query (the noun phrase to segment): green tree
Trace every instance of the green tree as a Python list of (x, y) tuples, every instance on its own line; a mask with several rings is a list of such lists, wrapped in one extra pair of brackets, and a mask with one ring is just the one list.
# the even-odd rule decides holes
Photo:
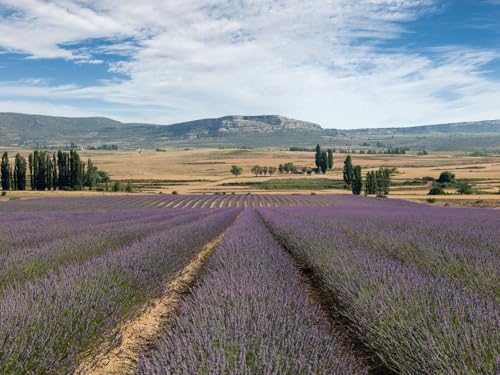
[(382, 169), (379, 169), (379, 170), (375, 172), (375, 192), (376, 196), (381, 197), (385, 196), (384, 195), (384, 179)]
[(470, 184), (466, 182), (461, 182), (458, 187), (457, 192), (457, 193), (467, 195), (474, 194), (474, 189), (471, 184)]
[(351, 187), (351, 186), (353, 179), (353, 169), (351, 157), (352, 156), (348, 155), (347, 156), (344, 162), (343, 174), (343, 178), (345, 185), (345, 187)]
[(46, 187), (49, 191), (50, 190), (53, 188), (52, 181), (53, 169), (51, 156), (47, 153), (48, 154), (45, 154), (46, 173), (45, 177), (46, 183)]
[(285, 173), (289, 174), (288, 173), (295, 171), (296, 168), (292, 162), (288, 162), (284, 164), (283, 168), (285, 172)]
[(97, 185), (98, 177), (98, 169), (93, 163), (91, 159), (89, 158), (87, 162), (87, 171), (86, 171), (84, 179), (85, 181), (84, 185), (89, 187), (89, 190), (93, 190), (93, 188)]
[(81, 162), (79, 154), (74, 150), (70, 150), (70, 188), (77, 190), (83, 190), (83, 181), (84, 167), (82, 162)]
[(260, 174), (261, 174), (261, 167), (257, 165), (256, 165), (251, 168), (251, 172), (257, 176)]
[(325, 174), (327, 172), (328, 168), (328, 159), (327, 152), (325, 151), (321, 151), (320, 158), (320, 167), (321, 173)]
[(441, 173), (437, 181), (439, 183), (451, 183), (455, 182), (455, 174), (449, 171), (445, 171)]
[(242, 168), (236, 165), (232, 165), (231, 170), (230, 168), (230, 172), (235, 176), (238, 176), (242, 174)]
[(442, 195), (446, 194), (446, 193), (442, 187), (438, 186), (434, 187), (432, 187), (428, 193), (428, 195)]
[(11, 170), (9, 162), (8, 153), (4, 152), (2, 159), (0, 168), (1, 174), (1, 182), (2, 190), (7, 191), (5, 190), (10, 190), (11, 186)]
[(36, 189), (34, 188), (35, 184), (33, 180), (33, 155), (31, 154), (29, 154), (28, 159), (28, 164), (30, 172), (30, 184), (31, 190), (32, 190)]
[(382, 174), (383, 172), (383, 189), (384, 195), (388, 195), (390, 191), (391, 181), (391, 173), (390, 169), (386, 168), (384, 168)]
[(328, 170), (332, 170), (334, 166), (334, 158), (333, 149), (329, 149), (327, 150), (328, 154)]
[(277, 169), (278, 168), (274, 167), (270, 166), (272, 167), (268, 167), (268, 172), (271, 177), (274, 174), (276, 174)]
[(386, 168), (380, 168), (379, 170), (375, 172), (375, 182), (376, 186), (375, 189), (375, 193), (378, 197), (382, 197), (388, 195), (390, 191), (391, 179), (391, 173), (390, 169)]
[(375, 172), (371, 171), (372, 172), (367, 172), (366, 176), (365, 187), (365, 195), (371, 195), (376, 194), (376, 183)]
[(52, 174), (52, 186), (55, 191), (58, 185), (58, 166), (57, 162), (56, 153), (53, 153), (52, 158), (52, 167), (53, 165)]
[(121, 182), (119, 181), (115, 181), (112, 185), (111, 189), (113, 193), (114, 192), (118, 192), (123, 191), (123, 187)]
[(283, 174), (284, 172), (284, 168), (283, 164), (279, 164), (278, 170), (280, 174)]
[(67, 158), (67, 154), (62, 152), (61, 150), (58, 150), (57, 154), (57, 158), (58, 180), (58, 188), (61, 189), (66, 188), (64, 187), (69, 187), (69, 175)]
[(318, 143), (316, 146), (315, 160), (315, 164), (318, 169), (320, 169), (321, 165), (321, 147)]
[(100, 170), (98, 170), (97, 173), (98, 178), (97, 179), (97, 183), (103, 183), (107, 184), (110, 182), (110, 178), (107, 172)]
[(125, 191), (129, 193), (132, 193), (133, 191), (133, 185), (129, 182), (128, 182), (125, 187)]
[(48, 153), (43, 151), (35, 150), (30, 158), (30, 170), (32, 177), (32, 190), (44, 190), (52, 187), (52, 162), (50, 157)]
[(354, 166), (353, 168), (353, 172), (352, 191), (353, 195), (360, 195), (362, 190), (362, 176), (361, 167), (359, 166)]
[(25, 158), (18, 153), (15, 157), (15, 163), (13, 176), (14, 184), (14, 189), (19, 190), (25, 190), (26, 188), (26, 173), (27, 163)]

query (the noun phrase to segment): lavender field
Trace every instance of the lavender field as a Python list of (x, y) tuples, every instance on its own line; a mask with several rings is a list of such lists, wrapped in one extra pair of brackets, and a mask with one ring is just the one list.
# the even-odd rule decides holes
[(208, 243), (216, 244), (186, 293), (180, 296), (173, 315), (165, 315), (154, 338), (136, 349), (130, 373), (153, 374), (498, 374), (500, 357), (500, 211), (487, 209), (464, 209), (426, 206), (404, 201), (347, 196), (265, 195), (220, 195), (186, 196), (159, 195), (41, 199), (0, 203), (0, 374), (41, 374), (102, 373), (96, 368), (81, 366), (122, 345), (121, 328), (147, 313), (152, 303), (165, 297), (165, 286), (176, 280)]

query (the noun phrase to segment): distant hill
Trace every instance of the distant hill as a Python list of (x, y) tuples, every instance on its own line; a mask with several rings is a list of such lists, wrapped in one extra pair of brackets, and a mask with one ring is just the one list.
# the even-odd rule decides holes
[(390, 128), (368, 128), (356, 130), (352, 130), (352, 132), (357, 133), (388, 134), (434, 134), (438, 133), (445, 134), (480, 134), (484, 133), (489, 134), (493, 133), (494, 134), (500, 132), (500, 120), (491, 120), (487, 121), (465, 122), (441, 124)]
[(273, 115), (251, 116), (229, 116), (212, 119), (204, 119), (169, 125), (133, 123), (124, 123), (103, 117), (76, 118), (58, 117), (13, 113), (0, 113), (0, 146), (51, 147), (59, 147), (73, 143), (85, 146), (97, 146), (103, 144), (116, 144), (124, 149), (137, 147), (150, 148), (170, 146), (193, 147), (201, 146), (224, 147), (275, 147), (308, 146), (320, 143), (339, 147), (382, 145), (404, 147), (411, 149), (446, 150), (500, 150), (500, 120), (391, 128), (373, 128), (349, 130), (323, 129), (319, 124)]

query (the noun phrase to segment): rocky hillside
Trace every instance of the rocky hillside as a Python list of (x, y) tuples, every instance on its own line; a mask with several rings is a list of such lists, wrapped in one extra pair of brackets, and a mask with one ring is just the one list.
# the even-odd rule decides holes
[(447, 150), (500, 150), (500, 120), (392, 128), (374, 128), (347, 130), (324, 129), (318, 124), (297, 120), (275, 115), (249, 116), (229, 116), (211, 119), (204, 119), (169, 125), (125, 123), (102, 117), (80, 118), (57, 117), (12, 113), (0, 113), (0, 146), (22, 146), (32, 148), (36, 146), (60, 147), (72, 143), (88, 147), (106, 144), (115, 144), (122, 148), (154, 148), (171, 146), (192, 147), (204, 146), (215, 147), (270, 147), (313, 146), (318, 143), (341, 147), (362, 145), (366, 147), (376, 145), (403, 147), (410, 149)]

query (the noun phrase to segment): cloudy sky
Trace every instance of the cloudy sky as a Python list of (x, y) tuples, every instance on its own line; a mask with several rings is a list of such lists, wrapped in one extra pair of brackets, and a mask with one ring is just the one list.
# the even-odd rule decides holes
[(500, 0), (163, 0), (0, 0), (0, 111), (20, 112), (68, 116), (102, 115), (129, 122), (152, 122), (165, 124), (207, 117), (217, 117), (230, 114), (278, 114), (319, 123), (326, 127), (349, 128), (410, 125), (500, 118)]

